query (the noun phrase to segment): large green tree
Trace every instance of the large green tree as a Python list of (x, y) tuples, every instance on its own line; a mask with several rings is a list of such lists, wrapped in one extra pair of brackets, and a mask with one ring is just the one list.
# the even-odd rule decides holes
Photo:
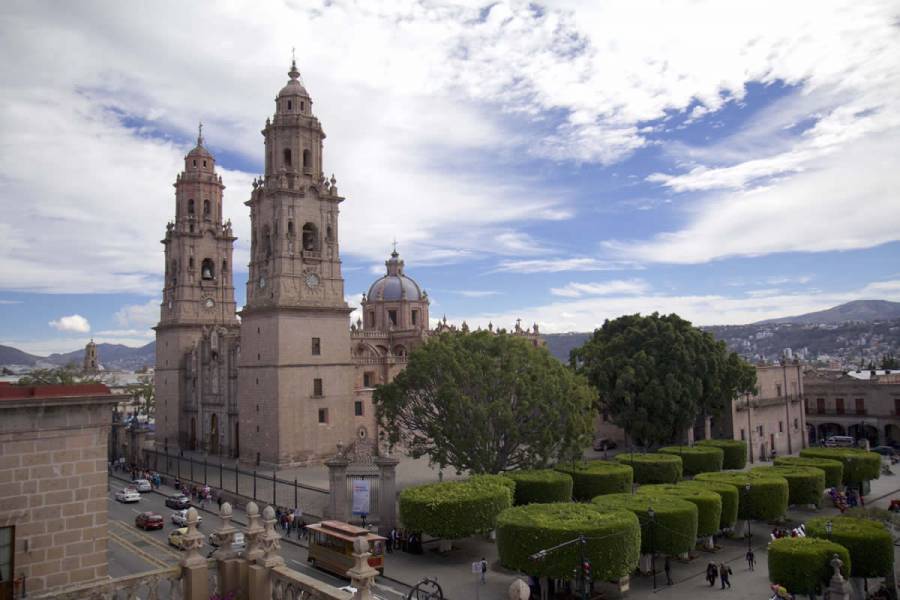
[(675, 314), (663, 316), (654, 313), (648, 316), (629, 315), (605, 322), (584, 345), (571, 351), (571, 364), (598, 389), (598, 408), (604, 411), (640, 445), (649, 446), (668, 443), (679, 438), (687, 428), (694, 424), (698, 416), (715, 416), (720, 414), (737, 395), (752, 391), (756, 383), (755, 370), (733, 353), (729, 353), (724, 344)]
[(450, 466), (460, 472), (497, 473), (513, 469), (542, 468), (557, 460), (579, 456), (590, 435), (596, 394), (586, 381), (555, 359), (543, 348), (537, 348), (527, 341), (508, 334), (450, 332), (442, 334), (410, 353), (407, 368), (389, 384), (377, 387), (373, 397), (380, 425), (392, 446), (401, 442), (414, 457), (426, 456), (442, 468)]

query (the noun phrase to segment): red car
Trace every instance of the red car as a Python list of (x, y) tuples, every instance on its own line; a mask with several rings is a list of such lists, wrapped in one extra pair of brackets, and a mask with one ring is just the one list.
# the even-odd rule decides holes
[(135, 526), (144, 530), (163, 529), (164, 525), (164, 520), (161, 515), (151, 512), (139, 513), (135, 519)]

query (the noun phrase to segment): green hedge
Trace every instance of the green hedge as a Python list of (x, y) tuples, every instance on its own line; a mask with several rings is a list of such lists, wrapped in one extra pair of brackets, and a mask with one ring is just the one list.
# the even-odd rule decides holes
[(843, 484), (857, 484), (865, 481), (879, 478), (881, 466), (881, 455), (877, 453), (854, 448), (808, 448), (800, 451), (800, 457), (835, 459), (843, 463)]
[(497, 515), (512, 505), (513, 493), (511, 486), (500, 481), (496, 478), (475, 478), (465, 481), (454, 481), (411, 487), (402, 491), (399, 498), (399, 516), (404, 527), (446, 539), (459, 539), (494, 529)]
[[(705, 473), (698, 475), (695, 479), (728, 483), (738, 488), (739, 506), (738, 516), (740, 519), (771, 520), (779, 519), (786, 513), (788, 506), (788, 483), (784, 477), (744, 471), (725, 471), (718, 473)], [(745, 490), (748, 483), (750, 487), (749, 493)]]
[(664, 498), (668, 496), (677, 497), (688, 501), (696, 505), (698, 510), (698, 537), (704, 537), (711, 536), (720, 530), (720, 526), (722, 510), (722, 498), (715, 492), (698, 486), (688, 487), (678, 484), (655, 484), (640, 487), (638, 494), (647, 495), (657, 498)]
[(839, 460), (797, 456), (799, 457), (787, 456), (783, 457), (775, 457), (774, 466), (801, 466), (818, 468), (823, 470), (825, 474), (825, 486), (830, 488), (840, 486), (842, 482), (843, 469), (843, 465)]
[(724, 454), (723, 469), (734, 469), (739, 470), (746, 467), (748, 453), (746, 441), (736, 440), (703, 440), (696, 443), (696, 445), (720, 448)]
[(639, 484), (677, 483), (681, 479), (683, 467), (681, 458), (667, 454), (638, 454), (624, 453), (616, 456), (616, 460), (621, 463), (632, 467), (634, 471), (634, 480)]
[(806, 505), (813, 504), (820, 508), (823, 497), (825, 486), (825, 472), (817, 467), (801, 466), (765, 466), (752, 469), (752, 472), (756, 472), (783, 477), (787, 480), (789, 489), (788, 500), (789, 505)]
[(571, 502), (573, 487), (573, 479), (571, 475), (550, 469), (542, 470), (504, 472), (504, 476), (515, 482), (514, 505), (522, 505), (534, 503)]
[(509, 489), (509, 490), (513, 495), (515, 493), (516, 485), (514, 480), (505, 473), (501, 474), (482, 474), (470, 476), (466, 481), (475, 484), (498, 484)]
[[(806, 532), (808, 536), (830, 540), (847, 548), (851, 558), (852, 566), (851, 575), (855, 577), (885, 577), (891, 573), (894, 559), (894, 548), (891, 534), (882, 522), (866, 519), (841, 516), (836, 518), (820, 517), (812, 518), (806, 522)], [(826, 524), (830, 520), (833, 525), (831, 535), (827, 535)]]
[(633, 471), (631, 467), (614, 462), (597, 460), (571, 464), (558, 464), (554, 469), (572, 476), (573, 482), (573, 498), (577, 501), (588, 501), (598, 495), (630, 491), (633, 481)]
[(716, 493), (720, 496), (722, 508), (720, 522), (720, 529), (732, 529), (737, 521), (739, 500), (737, 488), (733, 484), (713, 481), (706, 481), (695, 479), (681, 482), (677, 485), (685, 487), (694, 487), (711, 491)]
[(682, 460), (683, 466), (683, 474), (687, 476), (693, 476), (705, 472), (716, 472), (721, 471), (723, 466), (724, 454), (723, 450), (713, 447), (708, 447), (673, 446), (661, 448), (657, 451), (660, 453), (679, 456)]
[(603, 581), (615, 580), (631, 573), (638, 564), (640, 548), (640, 524), (635, 514), (627, 510), (603, 511), (591, 504), (567, 502), (518, 506), (505, 510), (497, 517), (497, 545), (501, 563), (505, 567), (536, 576), (571, 579), (572, 569), (580, 563), (581, 544), (574, 544), (547, 554), (542, 560), (531, 560), (530, 556), (540, 550), (552, 547), (585, 534), (588, 540), (584, 551), (592, 563), (593, 579)]
[(821, 539), (809, 537), (785, 538), (776, 539), (768, 546), (768, 565), (770, 582), (784, 586), (791, 594), (817, 594), (817, 587), (821, 587), (820, 592), (827, 587), (833, 572), (830, 562), (836, 553), (843, 562), (842, 573), (845, 577), (849, 575), (851, 566), (850, 555), (846, 548), (836, 543)]
[[(647, 554), (653, 548), (658, 553), (676, 555), (688, 552), (696, 546), (698, 523), (698, 513), (696, 504), (674, 497), (657, 498), (641, 494), (620, 493), (598, 496), (591, 501), (603, 510), (619, 511), (625, 509), (636, 514), (641, 524), (641, 552)], [(651, 506), (655, 513), (655, 527), (651, 522), (648, 511)]]

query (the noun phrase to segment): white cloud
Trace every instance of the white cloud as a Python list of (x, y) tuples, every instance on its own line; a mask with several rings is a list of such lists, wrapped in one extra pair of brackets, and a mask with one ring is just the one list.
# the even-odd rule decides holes
[(602, 325), (604, 319), (613, 319), (625, 314), (675, 313), (697, 325), (740, 324), (822, 310), (853, 300), (874, 298), (900, 301), (900, 280), (872, 282), (859, 289), (843, 292), (782, 293), (775, 289), (768, 294), (735, 296), (709, 295), (669, 295), (665, 294), (623, 295), (604, 297), (587, 297), (497, 312), (487, 312), (470, 315), (449, 315), (453, 322), (467, 321), (471, 327), (486, 327), (489, 322), (498, 323), (514, 322), (517, 317), (526, 322), (537, 322), (543, 332), (590, 331)]
[(143, 304), (131, 305), (125, 305), (115, 313), (114, 318), (119, 326), (123, 328), (136, 328), (140, 327), (147, 330), (158, 323), (160, 314), (160, 299), (152, 299)]
[(482, 298), (494, 296), (502, 294), (502, 292), (495, 290), (456, 290), (451, 293), (459, 294), (464, 297), (469, 298)]
[(645, 281), (638, 279), (630, 280), (615, 280), (603, 282), (589, 283), (582, 283), (572, 282), (561, 288), (551, 288), (551, 294), (558, 296), (576, 298), (587, 296), (630, 295), (635, 295), (644, 293), (649, 290), (649, 285)]
[(64, 316), (49, 322), (48, 324), (55, 329), (61, 332), (86, 333), (90, 331), (90, 325), (87, 319), (82, 316), (77, 314), (66, 316)]
[(637, 268), (636, 264), (606, 261), (588, 257), (572, 257), (570, 258), (544, 259), (514, 260), (504, 260), (499, 262), (496, 271), (504, 272), (527, 273), (563, 272), (568, 271), (603, 271), (620, 270), (626, 268)]

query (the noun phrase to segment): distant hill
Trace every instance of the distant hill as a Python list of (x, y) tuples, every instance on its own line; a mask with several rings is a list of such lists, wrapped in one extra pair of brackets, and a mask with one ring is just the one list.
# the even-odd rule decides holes
[(0, 345), (0, 365), (26, 365), (30, 366), (35, 364), (41, 357), (35, 356), (12, 347)]
[(569, 333), (551, 334), (542, 334), (541, 337), (545, 340), (547, 348), (553, 356), (565, 363), (568, 363), (570, 353), (572, 349), (579, 347), (584, 344), (587, 339), (591, 337), (592, 333), (570, 332)]
[[(136, 348), (118, 344), (111, 344), (103, 343), (97, 344), (98, 357), (101, 365), (108, 370), (136, 370), (146, 366), (152, 367), (155, 363), (155, 341), (144, 346)], [(24, 365), (33, 366), (40, 363), (64, 366), (71, 363), (79, 366), (83, 363), (84, 349), (62, 354), (56, 353), (46, 357), (34, 356), (14, 348), (6, 346), (0, 346), (0, 365)]]
[(883, 321), (900, 319), (900, 303), (881, 300), (859, 300), (849, 302), (829, 309), (800, 315), (760, 321), (755, 325), (776, 324), (806, 324), (829, 323), (864, 322)]

